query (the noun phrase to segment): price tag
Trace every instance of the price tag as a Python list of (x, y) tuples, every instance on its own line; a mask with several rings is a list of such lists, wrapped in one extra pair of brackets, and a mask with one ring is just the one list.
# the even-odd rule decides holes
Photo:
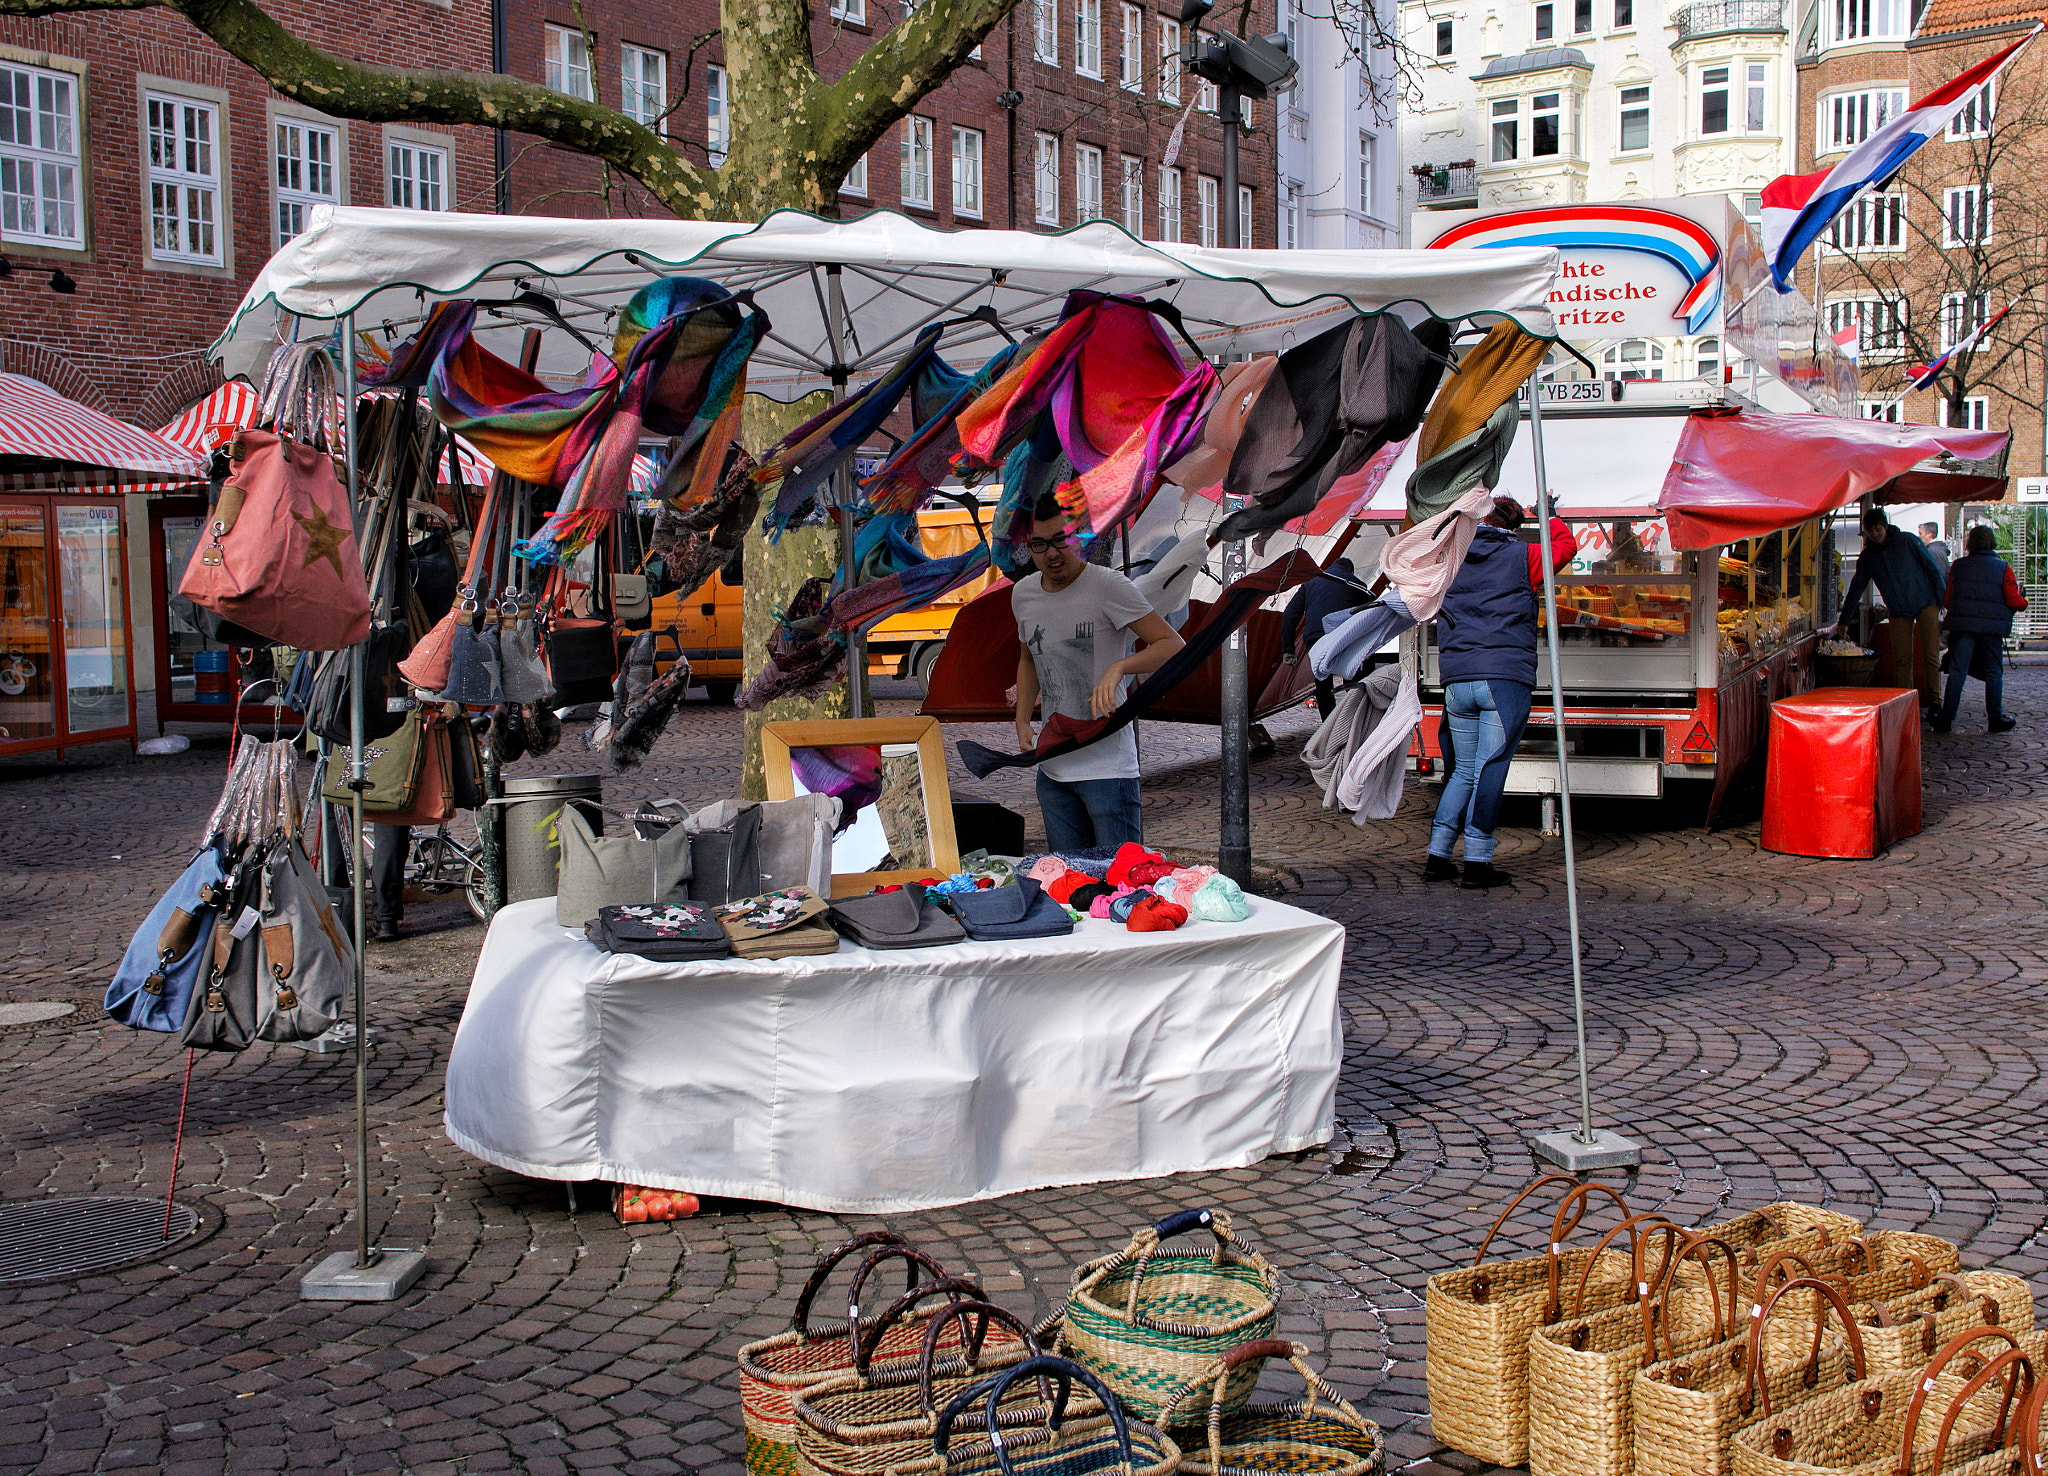
[(244, 938), (256, 925), (260, 920), (260, 910), (253, 905), (246, 907), (236, 920), (230, 935), (237, 940)]

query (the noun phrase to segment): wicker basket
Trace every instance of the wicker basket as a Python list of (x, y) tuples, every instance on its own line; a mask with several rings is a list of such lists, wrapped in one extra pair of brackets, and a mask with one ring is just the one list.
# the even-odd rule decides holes
[[(1124, 1410), (1143, 1420), (1155, 1422), (1172, 1394), (1240, 1343), (1268, 1338), (1277, 1326), (1278, 1277), (1271, 1265), (1232, 1235), (1229, 1214), (1204, 1209), (1183, 1212), (1137, 1232), (1124, 1250), (1082, 1265), (1075, 1274), (1058, 1347), (1113, 1389)], [(1256, 1384), (1262, 1364), (1256, 1359), (1233, 1371), (1225, 1393), (1226, 1413), (1241, 1408)], [(1161, 1244), (1174, 1236), (1207, 1229), (1216, 1240), (1213, 1252), (1161, 1252)], [(1181, 1406), (1190, 1421), (1205, 1417), (1208, 1393)]]
[[(1734, 1434), (1767, 1410), (1785, 1410), (1867, 1376), (1864, 1353), (1848, 1304), (1824, 1281), (1798, 1278), (1775, 1290), (1748, 1329), (1685, 1356), (1653, 1363), (1638, 1371), (1633, 1386), (1635, 1476), (1729, 1476), (1733, 1469), (1730, 1442)], [(1809, 1345), (1805, 1356), (1779, 1362), (1770, 1359), (1768, 1331), (1788, 1297), (1812, 1300), (1818, 1309), (1812, 1330), (1799, 1330)], [(1848, 1346), (1837, 1340), (1823, 1345), (1824, 1313), (1830, 1309), (1838, 1316)]]
[(1816, 687), (1868, 687), (1873, 685), (1879, 658), (1875, 651), (1853, 656), (1832, 656), (1818, 653), (1813, 657)]
[[(1813, 1258), (1863, 1233), (1862, 1222), (1852, 1216), (1794, 1202), (1776, 1202), (1709, 1226), (1695, 1227), (1696, 1233), (1713, 1237), (1735, 1247), (1744, 1268), (1753, 1274), (1772, 1253), (1790, 1251), (1806, 1257), (1811, 1264)], [(1744, 1289), (1756, 1301), (1753, 1286)]]
[[(1925, 1369), (1875, 1374), (1781, 1414), (1771, 1414), (1737, 1432), (1731, 1443), (1735, 1476), (1900, 1476), (1937, 1476), (1934, 1446), (1941, 1434), (1924, 1410), (1946, 1409), (1943, 1458), (1955, 1465), (1973, 1461), (1999, 1446), (2013, 1419), (2008, 1399), (1983, 1396), (1990, 1377), (2019, 1340), (2001, 1329), (1978, 1329), (1951, 1340)], [(1957, 1370), (1977, 1364), (1971, 1378)]]
[[(1520, 1465), (1528, 1454), (1528, 1342), (1535, 1329), (1562, 1316), (1563, 1277), (1577, 1278), (1585, 1284), (1584, 1308), (1594, 1312), (1622, 1305), (1633, 1287), (1627, 1253), (1562, 1247), (1588, 1211), (1590, 1196), (1597, 1191), (1616, 1201), (1624, 1218), (1630, 1214), (1625, 1199), (1607, 1186), (1559, 1174), (1539, 1177), (1514, 1197), (1486, 1233), (1470, 1266), (1430, 1277), (1426, 1289), (1427, 1348), (1426, 1373), (1433, 1434), (1444, 1445), (1502, 1466)], [(1486, 1252), (1506, 1221), (1525, 1200), (1550, 1185), (1564, 1195), (1553, 1216), (1547, 1254), (1486, 1264)]]
[(1308, 1366), (1304, 1347), (1277, 1338), (1240, 1345), (1175, 1394), (1163, 1422), (1173, 1424), (1176, 1405), (1206, 1387), (1218, 1391), (1234, 1369), (1246, 1361), (1284, 1358), (1300, 1373), (1308, 1392), (1306, 1400), (1248, 1405), (1226, 1416), (1219, 1398), (1210, 1398), (1206, 1423), (1206, 1448), (1187, 1451), (1179, 1467), (1182, 1476), (1231, 1476), (1235, 1473), (1314, 1473), (1318, 1476), (1384, 1476), (1386, 1447), (1378, 1426), (1362, 1416)]
[[(1646, 1289), (1639, 1279), (1639, 1303), (1540, 1327), (1529, 1342), (1529, 1468), (1532, 1476), (1631, 1476), (1634, 1457), (1633, 1391), (1636, 1372), (1657, 1360), (1660, 1338), (1665, 1359), (1728, 1339), (1737, 1323), (1738, 1274), (1734, 1249), (1664, 1223), (1652, 1232), (1681, 1238), (1677, 1255), (1667, 1257), (1660, 1277)], [(1678, 1284), (1677, 1269), (1691, 1259), (1709, 1269), (1697, 1287)], [(1715, 1250), (1725, 1258), (1717, 1286), (1709, 1258)], [(1647, 1235), (1639, 1239), (1634, 1257), (1640, 1279), (1640, 1248)]]
[[(1091, 1476), (1108, 1471), (1120, 1476), (1174, 1476), (1183, 1457), (1178, 1445), (1154, 1426), (1127, 1419), (1111, 1390), (1080, 1366), (1066, 1359), (1040, 1356), (962, 1391), (941, 1413), (932, 1439), (922, 1456), (891, 1467), (889, 1476)], [(997, 1413), (1008, 1390), (1027, 1376), (1050, 1380), (1059, 1386), (1040, 1423), (1019, 1429), (997, 1426)], [(975, 1404), (983, 1405), (984, 1434), (954, 1444), (953, 1428)], [(1073, 1384), (1080, 1383), (1092, 1396), (1089, 1414), (1069, 1418), (1067, 1407)]]
[[(1871, 1231), (1799, 1256), (1781, 1252), (1777, 1259), (1798, 1262), (1802, 1273), (1828, 1282), (1852, 1307), (1923, 1289), (1938, 1276), (1960, 1270), (1959, 1252), (1953, 1242), (1931, 1235), (1893, 1231)], [(1768, 1363), (1786, 1362), (1798, 1355), (1806, 1326), (1821, 1313), (1814, 1291), (1798, 1292), (1799, 1302), (1787, 1308), (1788, 1319), (1771, 1326), (1764, 1354)], [(1761, 1304), (1768, 1289), (1768, 1276), (1761, 1271), (1753, 1300)], [(1939, 1345), (1939, 1341), (1928, 1347), (1916, 1362), (1924, 1363)], [(1890, 1364), (1873, 1364), (1871, 1372), (1883, 1371)], [(1959, 1321), (1955, 1330), (1972, 1324)]]
[(2032, 1290), (2021, 1278), (1994, 1271), (1977, 1271), (1943, 1276), (1924, 1289), (1884, 1301), (1874, 1301), (1861, 1308), (1862, 1334), (1872, 1373), (1921, 1367), (1937, 1349), (1958, 1335), (1976, 1326), (2000, 1326), (2024, 1339), (2036, 1327)]
[[(901, 1360), (878, 1372), (871, 1365), (866, 1353), (879, 1342), (903, 1303), (889, 1309), (864, 1338), (852, 1371), (799, 1391), (794, 1402), (796, 1469), (800, 1476), (878, 1476), (892, 1466), (917, 1459), (930, 1450), (942, 1405), (970, 1387), (988, 1382), (991, 1376), (1039, 1355), (1040, 1347), (1022, 1322), (1001, 1309), (980, 1301), (955, 1301), (924, 1321), (918, 1358), (907, 1367)], [(1003, 1408), (996, 1423), (1000, 1427), (1044, 1424), (1044, 1408), (1011, 1403)], [(941, 1336), (949, 1332), (953, 1351), (941, 1352)]]
[[(981, 1291), (972, 1282), (947, 1280), (942, 1269), (892, 1232), (875, 1231), (850, 1239), (823, 1256), (800, 1292), (789, 1331), (744, 1346), (738, 1357), (749, 1476), (791, 1476), (796, 1469), (794, 1399), (798, 1391), (851, 1370), (855, 1353), (849, 1325), (859, 1324), (858, 1303), (865, 1280), (881, 1261), (900, 1258), (907, 1263), (907, 1291), (916, 1289), (920, 1270), (934, 1276), (927, 1286), (928, 1294), (959, 1293), (979, 1298)], [(859, 1266), (849, 1293), (850, 1324), (819, 1331), (810, 1328), (810, 1308), (834, 1269), (853, 1253), (878, 1247)], [(898, 1321), (888, 1332), (876, 1353), (883, 1368), (916, 1354), (923, 1332), (923, 1317)]]

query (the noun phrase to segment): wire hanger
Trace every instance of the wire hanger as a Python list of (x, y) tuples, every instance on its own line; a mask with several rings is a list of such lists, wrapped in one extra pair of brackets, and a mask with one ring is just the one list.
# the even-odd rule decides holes
[(569, 323), (553, 300), (529, 287), (512, 298), (496, 300), (476, 299), (472, 305), (478, 309), (497, 312), (502, 316), (504, 310), (514, 308), (538, 313), (567, 332), (593, 354), (603, 354), (596, 342)]
[(947, 329), (973, 323), (983, 324), (992, 328), (1010, 344), (1015, 345), (1018, 341), (1012, 332), (1003, 324), (997, 311), (992, 304), (985, 303), (962, 316), (940, 322), (935, 325), (942, 333)]

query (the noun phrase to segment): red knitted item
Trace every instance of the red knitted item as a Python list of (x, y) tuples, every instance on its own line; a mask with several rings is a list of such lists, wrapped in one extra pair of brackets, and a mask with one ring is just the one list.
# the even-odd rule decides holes
[(1130, 869), (1129, 884), (1139, 888), (1150, 886), (1161, 878), (1182, 869), (1178, 864), (1155, 857), (1143, 861)]
[(1096, 884), (1096, 878), (1077, 870), (1069, 870), (1063, 875), (1045, 886), (1045, 890), (1058, 902), (1065, 904), (1073, 892), (1083, 886)]
[(1126, 842), (1119, 849), (1108, 870), (1107, 879), (1112, 886), (1132, 885), (1131, 872), (1133, 867), (1146, 863), (1164, 863), (1164, 857), (1158, 853), (1149, 851), (1138, 842)]
[(1132, 909), (1126, 925), (1131, 931), (1168, 931), (1176, 929), (1187, 921), (1189, 915), (1184, 907), (1153, 895), (1141, 901)]

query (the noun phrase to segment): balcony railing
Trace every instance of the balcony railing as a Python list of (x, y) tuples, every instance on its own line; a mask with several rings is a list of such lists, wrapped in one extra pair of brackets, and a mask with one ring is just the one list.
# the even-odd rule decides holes
[(1443, 165), (1413, 166), (1418, 202), (1425, 205), (1437, 202), (1477, 197), (1476, 161), (1466, 160)]
[(1771, 32), (1784, 30), (1784, 0), (1695, 0), (1692, 4), (1679, 9), (1673, 17), (1681, 41), (1718, 33), (1739, 32)]

